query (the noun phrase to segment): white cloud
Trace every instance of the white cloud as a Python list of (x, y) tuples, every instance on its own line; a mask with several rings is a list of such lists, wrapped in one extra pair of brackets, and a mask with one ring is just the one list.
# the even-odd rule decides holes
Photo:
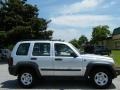
[(71, 14), (78, 13), (82, 11), (86, 10), (90, 9), (89, 10), (96, 7), (102, 3), (104, 1), (102, 0), (83, 0), (80, 2), (76, 2), (72, 4), (68, 5), (66, 5), (61, 9), (60, 13), (65, 14)]
[(60, 16), (53, 18), (51, 18), (52, 22), (52, 24), (60, 26), (64, 27), (62, 26), (75, 27), (83, 27), (81, 28), (85, 27), (83, 28), (88, 27), (99, 25), (110, 24), (114, 21), (117, 20), (117, 21), (120, 20), (120, 18), (115, 17), (117, 18), (107, 15), (62, 15), (64, 16)]
[(60, 28), (48, 28), (48, 30), (53, 30), (54, 31), (53, 35), (53, 39), (59, 39), (67, 41), (69, 41), (73, 39), (77, 39), (82, 35), (83, 35), (87, 36), (90, 41), (91, 37), (92, 29), (89, 29), (89, 30), (85, 28), (78, 28), (80, 29), (74, 28), (68, 28), (64, 29)]
[(106, 25), (110, 26), (110, 30), (112, 31), (112, 30), (120, 25), (119, 23), (120, 19), (120, 17), (115, 17), (108, 15), (62, 15), (64, 16), (60, 16), (53, 18), (52, 17), (51, 27), (52, 29), (50, 30), (54, 30), (53, 37), (55, 39), (62, 39), (68, 41), (75, 38), (79, 38), (81, 34), (84, 35), (86, 35), (90, 41), (92, 30), (92, 28), (98, 25)]
[(75, 38), (79, 38), (81, 35), (81, 30), (73, 29), (68, 28), (64, 30), (62, 29), (51, 29), (54, 31), (53, 35), (53, 39), (59, 39), (67, 41), (69, 41)]
[[(119, 23), (120, 19), (120, 17), (116, 17), (111, 15), (106, 15), (102, 13), (100, 14), (97, 12), (99, 12), (98, 9), (100, 10), (101, 8), (101, 10), (106, 7), (103, 6), (109, 7), (116, 4), (116, 2), (112, 1), (111, 1), (107, 3), (106, 4), (105, 0), (81, 0), (83, 1), (75, 2), (76, 3), (66, 5), (60, 9), (57, 9), (56, 14), (57, 12), (56, 16), (51, 17), (52, 22), (51, 22), (50, 26), (52, 29), (50, 30), (54, 30), (53, 37), (55, 39), (62, 39), (68, 41), (75, 38), (79, 38), (81, 34), (86, 35), (90, 41), (92, 30), (92, 28), (98, 25), (106, 25), (110, 26), (110, 30), (112, 31), (112, 30), (120, 25)], [(94, 10), (99, 14), (96, 14), (95, 12), (92, 14), (87, 14), (92, 10)]]

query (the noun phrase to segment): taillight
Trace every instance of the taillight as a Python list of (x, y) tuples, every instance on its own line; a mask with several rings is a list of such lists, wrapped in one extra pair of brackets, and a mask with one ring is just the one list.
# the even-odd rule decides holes
[(13, 58), (11, 56), (8, 60), (8, 65), (11, 66), (13, 65)]

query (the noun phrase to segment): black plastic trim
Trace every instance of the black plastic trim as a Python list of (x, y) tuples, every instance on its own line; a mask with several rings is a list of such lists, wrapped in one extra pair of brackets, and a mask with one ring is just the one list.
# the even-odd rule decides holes
[(25, 61), (24, 62), (20, 62), (13, 66), (9, 66), (9, 70), (8, 68), (10, 74), (12, 75), (16, 75), (15, 76), (19, 74), (19, 69), (25, 67), (25, 68), (30, 67), (34, 69), (38, 76), (41, 76), (38, 66), (35, 62)]
[(42, 69), (40, 70), (47, 71), (81, 71), (81, 69)]
[(113, 63), (103, 62), (92, 62), (88, 64), (86, 68), (85, 77), (88, 77), (89, 75), (89, 74), (94, 67), (99, 67), (103, 68), (104, 67), (109, 68), (109, 69), (113, 76), (113, 78), (116, 78), (117, 76), (114, 66), (113, 68), (114, 65), (111, 64)]

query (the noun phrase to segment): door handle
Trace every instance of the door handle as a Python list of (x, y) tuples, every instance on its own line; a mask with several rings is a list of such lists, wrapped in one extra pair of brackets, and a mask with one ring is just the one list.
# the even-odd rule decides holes
[(60, 58), (55, 58), (55, 61), (62, 61), (62, 59)]
[(33, 60), (37, 60), (37, 58), (33, 57), (29, 59)]

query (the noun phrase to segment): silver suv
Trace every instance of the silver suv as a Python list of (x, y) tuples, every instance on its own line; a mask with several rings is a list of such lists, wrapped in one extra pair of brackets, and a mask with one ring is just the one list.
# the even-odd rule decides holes
[(115, 69), (114, 65), (115, 67), (114, 61), (113, 59), (109, 57), (101, 56), (90, 54), (82, 54), (72, 45), (70, 43), (58, 41), (21, 41), (16, 44), (11, 54), (11, 59), (8, 60), (9, 68), (9, 73), (12, 75), (18, 76), (18, 81), (21, 87), (28, 88), (33, 86), (38, 79), (39, 77), (50, 76), (70, 76), (74, 77), (78, 76), (84, 78), (91, 79), (92, 83), (99, 88), (106, 88), (110, 86), (112, 82), (112, 78), (113, 80), (119, 73), (119, 71)]

